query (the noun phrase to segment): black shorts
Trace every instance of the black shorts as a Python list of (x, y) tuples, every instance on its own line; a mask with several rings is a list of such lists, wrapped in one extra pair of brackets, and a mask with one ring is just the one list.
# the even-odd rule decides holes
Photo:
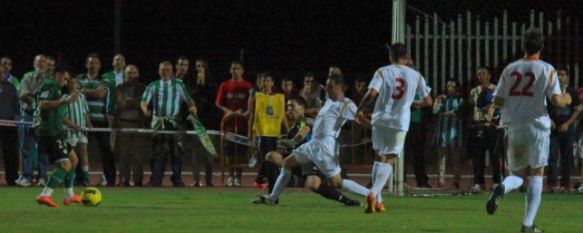
[(68, 154), (70, 147), (65, 141), (59, 137), (55, 136), (38, 136), (38, 151), (39, 155), (47, 155), (50, 163), (55, 163), (65, 159), (69, 159)]
[(307, 180), (307, 177), (312, 176), (318, 176), (322, 179), (324, 179), (324, 178), (315, 164), (311, 162), (303, 164), (300, 165), (301, 169), (301, 174), (305, 181), (306, 178)]

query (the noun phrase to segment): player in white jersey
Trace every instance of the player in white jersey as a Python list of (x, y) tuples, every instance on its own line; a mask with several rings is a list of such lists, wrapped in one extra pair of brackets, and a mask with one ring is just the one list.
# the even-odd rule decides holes
[(551, 123), (547, 108), (546, 98), (549, 98), (552, 104), (559, 107), (563, 107), (571, 103), (571, 97), (565, 91), (561, 91), (559, 86), (558, 77), (553, 67), (549, 64), (540, 60), (540, 53), (543, 47), (544, 41), (543, 35), (538, 29), (530, 28), (523, 36), (523, 47), (525, 51), (525, 57), (510, 64), (502, 72), (499, 83), (494, 94), (494, 107), (501, 107), (501, 124), (508, 128), (507, 132), (508, 142), (507, 154), (508, 158), (508, 167), (512, 174), (506, 178), (492, 192), (486, 206), (487, 214), (493, 214), (496, 210), (502, 197), (507, 193), (520, 187), (523, 183), (523, 177), (528, 176), (529, 180), (526, 197), (526, 207), (521, 232), (543, 232), (533, 222), (540, 204), (544, 171), (548, 159)]
[(279, 196), (289, 181), (292, 173), (292, 169), (308, 162), (313, 162), (324, 175), (329, 179), (331, 184), (337, 188), (349, 191), (359, 195), (374, 199), (372, 192), (363, 186), (351, 180), (343, 179), (340, 174), (339, 157), (338, 136), (343, 125), (349, 120), (354, 120), (357, 108), (355, 104), (349, 99), (344, 96), (344, 92), (345, 84), (341, 75), (335, 74), (327, 78), (326, 87), (328, 98), (324, 105), (319, 111), (314, 123), (312, 134), (312, 140), (293, 150), (292, 154), (284, 159), (282, 168), (275, 185), (271, 194), (267, 195), (259, 195), (259, 204), (263, 204), (274, 205), (278, 203)]
[[(359, 113), (374, 100), (378, 95), (372, 116), (372, 130), (373, 148), (378, 154), (378, 160), (374, 163), (372, 171), (373, 183), (371, 190), (378, 200), (375, 206), (371, 201), (367, 201), (368, 204), (365, 213), (379, 212), (384, 209), (380, 196), (383, 187), (386, 183), (392, 172), (392, 168), (403, 149), (406, 135), (410, 122), (410, 109), (412, 104), (418, 107), (431, 106), (433, 101), (430, 95), (430, 88), (426, 86), (425, 80), (421, 74), (415, 70), (407, 66), (409, 57), (404, 44), (400, 43), (394, 43), (390, 49), (390, 58), (392, 65), (379, 68), (375, 73), (367, 91), (360, 104)], [(414, 101), (416, 93), (422, 99)]]

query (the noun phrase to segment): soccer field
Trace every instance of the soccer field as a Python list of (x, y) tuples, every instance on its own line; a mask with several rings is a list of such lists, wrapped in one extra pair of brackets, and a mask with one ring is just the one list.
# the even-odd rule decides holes
[[(274, 232), (278, 233), (291, 232), (362, 232), (366, 233), (377, 232), (520, 232), (520, 224), (522, 220), (524, 195), (519, 193), (507, 195), (497, 213), (491, 217), (485, 213), (485, 203), (488, 194), (464, 196), (452, 196), (432, 198), (396, 197), (385, 195), (387, 211), (368, 215), (363, 213), (363, 207), (348, 207), (322, 198), (316, 194), (299, 189), (287, 189), (282, 196), (278, 206), (253, 205), (249, 202), (256, 196), (256, 190), (248, 189), (207, 188), (200, 189), (184, 188), (175, 189), (169, 188), (101, 188), (104, 199), (99, 207), (69, 206), (61, 206), (57, 209), (40, 206), (34, 201), (35, 196), (40, 192), (40, 188), (1, 188), (0, 193), (0, 232), (10, 233), (31, 232), (100, 232), (124, 232)], [(547, 232), (582, 232), (583, 195), (571, 194), (543, 194), (543, 200), (536, 222), (540, 226)], [(53, 196), (61, 205), (62, 191), (57, 190)]]

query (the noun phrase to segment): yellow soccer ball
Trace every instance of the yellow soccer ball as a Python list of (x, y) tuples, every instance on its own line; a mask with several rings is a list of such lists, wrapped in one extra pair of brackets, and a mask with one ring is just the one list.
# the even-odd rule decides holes
[(96, 188), (94, 187), (88, 187), (83, 190), (83, 191), (81, 195), (82, 203), (86, 206), (94, 207), (99, 205), (101, 203), (102, 199), (102, 195), (100, 191)]

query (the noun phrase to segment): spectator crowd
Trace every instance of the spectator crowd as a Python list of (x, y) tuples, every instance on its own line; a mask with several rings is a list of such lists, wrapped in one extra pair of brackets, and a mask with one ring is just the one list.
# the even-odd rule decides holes
[[(192, 165), (193, 186), (213, 186), (213, 169), (218, 161), (193, 135), (154, 133), (158, 130), (184, 131), (194, 129), (187, 117), (193, 116), (199, 119), (206, 128), (232, 132), (247, 137), (251, 146), (229, 141), (213, 143), (220, 147), (228, 168), (228, 175), (225, 184), (229, 186), (240, 186), (243, 168), (260, 164), (254, 186), (272, 188), (279, 171), (277, 164), (265, 158), (267, 153), (276, 149), (279, 137), (289, 132), (294, 124), (294, 107), (298, 102), (305, 106), (305, 118), (315, 118), (327, 97), (326, 89), (314, 72), (308, 72), (303, 75), (303, 87), (297, 87), (293, 77), (277, 77), (268, 72), (259, 73), (252, 84), (246, 77), (244, 64), (240, 61), (232, 61), (228, 69), (230, 77), (222, 83), (212, 76), (206, 59), (193, 60), (183, 55), (172, 61), (159, 62), (157, 79), (145, 84), (138, 65), (127, 63), (123, 54), (115, 54), (111, 60), (112, 71), (102, 72), (102, 58), (95, 54), (89, 54), (85, 60), (85, 71), (68, 80), (62, 89), (64, 95), (76, 93), (76, 102), (66, 105), (64, 125), (67, 129), (66, 142), (79, 156), (76, 185), (91, 186), (90, 169), (103, 171), (99, 186), (161, 186), (168, 161), (172, 172), (170, 179), (174, 187), (185, 187), (183, 179), (184, 158), (189, 158)], [(460, 83), (461, 77), (447, 79), (444, 90), (433, 90), (434, 102), (432, 108), (412, 108), (411, 122), (405, 143), (406, 158), (411, 161), (417, 188), (431, 188), (425, 161), (438, 161), (436, 187), (455, 190), (466, 189), (478, 193), (488, 188), (485, 177), (487, 164), (491, 169), (491, 186), (500, 183), (505, 175), (504, 148), (504, 130), (498, 124), (499, 112), (489, 112), (495, 88), (495, 70), (484, 66), (476, 70), (475, 85)], [(0, 136), (4, 165), (5, 180), (8, 186), (43, 186), (47, 183), (48, 157), (37, 152), (37, 137), (31, 123), (35, 121), (36, 96), (42, 95), (38, 89), (42, 80), (53, 77), (57, 65), (54, 57), (40, 54), (34, 57), (32, 70), (19, 78), (12, 73), (12, 59), (6, 55), (0, 59)], [(562, 89), (571, 95), (573, 102), (565, 108), (547, 107), (552, 121), (549, 162), (547, 173), (547, 192), (569, 192), (572, 188), (582, 191), (583, 165), (577, 182), (571, 180), (575, 160), (583, 161), (581, 112), (583, 108), (579, 99), (583, 96), (583, 88), (578, 89), (570, 82), (569, 71), (565, 66), (558, 65), (556, 69)], [(369, 77), (357, 77), (348, 89), (347, 96), (358, 104), (366, 93)], [(464, 169), (473, 171), (473, 184), (463, 188), (461, 180)], [(343, 75), (340, 65), (330, 65), (328, 76)], [(118, 131), (125, 128), (155, 130), (153, 134)], [(454, 176), (450, 186), (445, 183), (447, 164)], [(149, 181), (145, 181), (143, 166), (148, 163), (151, 173)], [(359, 129), (360, 138), (370, 137), (370, 131)], [(98, 155), (102, 166), (93, 163), (90, 155)], [(435, 155), (424, 149), (428, 147), (436, 148)], [(204, 169), (205, 180), (200, 179), (200, 169)], [(113, 129), (96, 131), (92, 128)], [(469, 160), (473, 166), (467, 168)]]

